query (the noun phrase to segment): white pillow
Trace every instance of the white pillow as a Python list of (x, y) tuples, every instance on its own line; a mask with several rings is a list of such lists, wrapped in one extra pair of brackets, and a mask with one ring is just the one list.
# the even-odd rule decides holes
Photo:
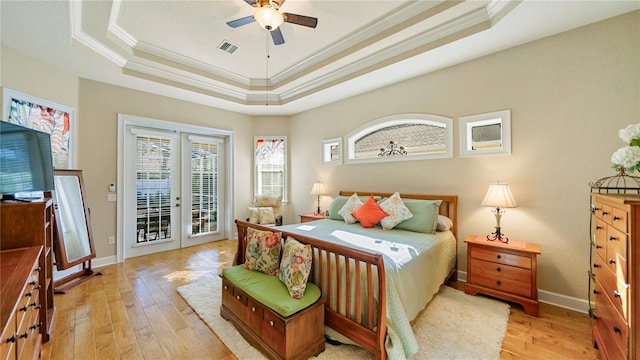
[(438, 218), (436, 230), (439, 231), (446, 231), (451, 229), (453, 225), (453, 221), (449, 218), (445, 216), (441, 215), (438, 215)]
[(273, 209), (272, 207), (258, 207), (258, 211), (259, 223), (262, 224), (275, 224), (275, 218), (274, 214)]
[(249, 212), (249, 222), (255, 224), (259, 223), (258, 207), (250, 207), (248, 208)]
[(347, 224), (353, 224), (357, 222), (357, 221), (351, 214), (357, 210), (363, 203), (355, 192), (347, 201), (338, 213), (341, 215)]
[(400, 196), (399, 192), (395, 192), (392, 196), (380, 203), (380, 207), (389, 215), (380, 221), (383, 229), (387, 230), (391, 229), (401, 222), (410, 218), (414, 216), (410, 211), (404, 204)]

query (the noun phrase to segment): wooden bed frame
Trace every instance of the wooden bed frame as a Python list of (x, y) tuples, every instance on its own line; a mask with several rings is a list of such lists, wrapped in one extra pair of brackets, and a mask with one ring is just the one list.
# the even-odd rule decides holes
[[(382, 255), (345, 247), (309, 237), (282, 231), (282, 237), (294, 236), (299, 242), (312, 245), (314, 256), (314, 261), (309, 279), (319, 286), (325, 299), (325, 325), (345, 336), (375, 355), (379, 359), (386, 359), (385, 340), (387, 331), (386, 322), (386, 278)], [(400, 194), (402, 198), (432, 200), (443, 200), (438, 213), (450, 218), (453, 222), (452, 231), (457, 240), (457, 195), (434, 195)], [(234, 265), (245, 263), (245, 251), (247, 228), (271, 231), (278, 230), (271, 227), (236, 220), (238, 235), (237, 250), (234, 260)], [(347, 276), (343, 279), (339, 276), (332, 276), (340, 271), (341, 264), (347, 274), (352, 267), (355, 272), (354, 278)], [(357, 191), (358, 195), (388, 197), (393, 193), (386, 193)], [(445, 283), (451, 277), (456, 278), (457, 261), (452, 272), (441, 282)], [(355, 288), (355, 299), (351, 299), (351, 292), (341, 293), (343, 287), (347, 289)], [(351, 196), (354, 191), (341, 191), (340, 195)], [(352, 314), (349, 305), (355, 301), (355, 310)], [(366, 315), (362, 316), (362, 304), (366, 304)]]

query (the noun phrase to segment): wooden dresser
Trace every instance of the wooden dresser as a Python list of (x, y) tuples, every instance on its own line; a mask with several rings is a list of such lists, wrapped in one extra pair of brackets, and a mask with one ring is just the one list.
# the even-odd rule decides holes
[(593, 330), (594, 341), (604, 359), (640, 359), (640, 324), (639, 303), (640, 287), (636, 283), (640, 274), (640, 250), (638, 246), (640, 238), (640, 195), (617, 195), (592, 193), (592, 245), (594, 249), (592, 259), (592, 271), (594, 283), (595, 319)]
[(39, 263), (42, 251), (41, 245), (32, 247), (0, 251), (0, 322), (2, 329), (0, 340), (0, 360), (29, 359), (35, 359), (39, 357), (42, 340), (42, 336), (39, 331), (42, 324), (39, 318), (40, 311), (39, 294), (41, 287), (39, 280), (40, 267)]
[(472, 295), (481, 293), (521, 304), (528, 315), (538, 316), (539, 306), (537, 292), (537, 256), (541, 251), (538, 244), (512, 240), (505, 244), (499, 241), (488, 241), (486, 236), (471, 235), (464, 240), (467, 245), (467, 283), (465, 287), (465, 293)]
[(53, 202), (49, 197), (43, 200), (31, 202), (0, 202), (0, 250), (14, 249), (32, 246), (41, 246), (42, 250), (39, 260), (39, 281), (40, 289), (38, 302), (41, 307), (39, 311), (39, 318), (42, 325), (39, 329), (42, 336), (42, 342), (48, 342), (53, 329), (52, 325), (55, 309), (53, 302), (54, 289), (53, 278), (53, 250), (52, 246), (53, 234)]

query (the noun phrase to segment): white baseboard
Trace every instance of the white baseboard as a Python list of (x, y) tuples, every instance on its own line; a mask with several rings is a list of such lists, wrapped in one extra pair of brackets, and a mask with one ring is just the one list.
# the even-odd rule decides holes
[[(578, 312), (587, 314), (589, 310), (589, 304), (587, 300), (568, 296), (544, 290), (538, 289), (538, 301), (542, 303), (548, 304), (559, 307), (564, 308)], [(467, 273), (463, 271), (458, 270), (457, 275), (458, 281), (465, 282), (467, 281)]]
[(114, 256), (109, 256), (100, 258), (96, 258), (92, 260), (92, 266), (93, 268), (97, 268), (109, 265), (115, 264), (117, 263), (115, 254)]

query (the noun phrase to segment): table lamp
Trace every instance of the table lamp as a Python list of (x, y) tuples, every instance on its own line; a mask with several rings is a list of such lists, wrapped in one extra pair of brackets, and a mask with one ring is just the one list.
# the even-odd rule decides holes
[(493, 241), (497, 240), (508, 244), (508, 238), (501, 233), (500, 221), (501, 217), (504, 212), (501, 208), (513, 208), (518, 206), (509, 188), (508, 184), (498, 181), (494, 184), (490, 184), (489, 188), (481, 205), (484, 206), (496, 207), (491, 211), (495, 213), (496, 223), (496, 231), (489, 235), (487, 235), (487, 241)]
[(324, 186), (322, 182), (315, 182), (311, 190), (310, 194), (312, 195), (316, 195), (317, 197), (317, 210), (316, 214), (321, 214), (320, 205), (320, 196), (325, 194), (325, 190)]

